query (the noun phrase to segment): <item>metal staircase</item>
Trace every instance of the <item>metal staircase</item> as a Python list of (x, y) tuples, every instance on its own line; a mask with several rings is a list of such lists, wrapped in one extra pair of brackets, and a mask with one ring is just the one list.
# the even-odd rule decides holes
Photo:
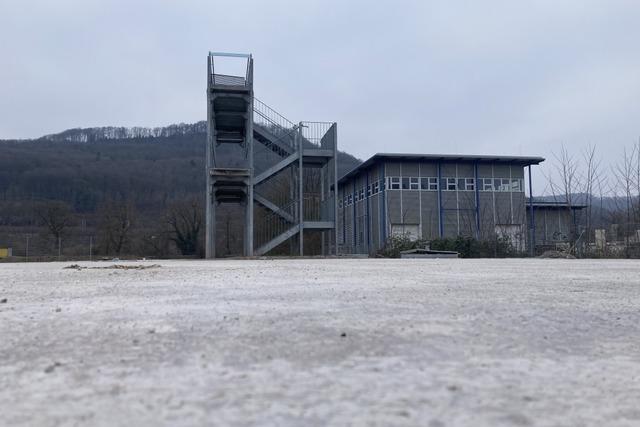
[[(280, 254), (304, 254), (305, 231), (320, 234), (320, 254), (330, 254), (336, 251), (336, 225), (337, 207), (335, 193), (337, 186), (337, 128), (335, 123), (303, 122), (295, 124), (253, 96), (253, 61), (251, 55), (210, 53), (208, 63), (208, 91), (207, 210), (207, 258), (215, 258), (215, 217), (216, 207), (222, 203), (238, 203), (245, 206), (244, 256), (265, 255), (278, 248)], [(244, 58), (247, 63), (245, 76), (216, 74), (215, 61), (221, 58)]]

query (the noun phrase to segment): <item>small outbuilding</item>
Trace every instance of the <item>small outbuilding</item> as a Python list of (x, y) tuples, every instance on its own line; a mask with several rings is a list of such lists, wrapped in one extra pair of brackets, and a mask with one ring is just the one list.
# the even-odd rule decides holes
[(576, 231), (581, 211), (586, 208), (586, 205), (580, 204), (570, 204), (565, 201), (541, 200), (527, 199), (527, 205), (532, 207), (526, 211), (527, 223), (533, 224), (535, 247), (539, 249), (548, 249), (553, 248), (559, 244), (565, 244), (571, 242), (572, 234)]

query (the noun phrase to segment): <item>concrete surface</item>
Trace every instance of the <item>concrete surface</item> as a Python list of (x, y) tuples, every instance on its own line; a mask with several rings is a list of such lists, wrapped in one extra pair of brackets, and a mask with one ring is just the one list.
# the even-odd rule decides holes
[[(640, 426), (640, 261), (530, 260), (308, 260), (160, 261), (161, 267), (143, 270), (62, 269), (70, 263), (0, 264), (0, 302), (0, 336), (0, 424), (7, 426), (89, 425), (94, 426), (291, 425), (551, 426)], [(84, 266), (105, 266), (111, 263), (80, 263)]]

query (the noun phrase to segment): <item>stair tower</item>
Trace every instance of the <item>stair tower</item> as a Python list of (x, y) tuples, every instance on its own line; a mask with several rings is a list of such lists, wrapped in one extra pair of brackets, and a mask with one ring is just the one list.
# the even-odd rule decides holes
[[(207, 91), (208, 109), (206, 245), (206, 258), (216, 258), (216, 241), (220, 237), (216, 231), (216, 208), (223, 203), (238, 203), (244, 206), (244, 256), (273, 254), (288, 255), (320, 254), (324, 255), (337, 254), (336, 228), (337, 204), (335, 195), (337, 187), (337, 124), (330, 122), (300, 122), (295, 124), (255, 97), (253, 93), (253, 60), (250, 54), (210, 53), (208, 59)], [(216, 62), (230, 58), (246, 60), (246, 69), (240, 76), (216, 73)]]

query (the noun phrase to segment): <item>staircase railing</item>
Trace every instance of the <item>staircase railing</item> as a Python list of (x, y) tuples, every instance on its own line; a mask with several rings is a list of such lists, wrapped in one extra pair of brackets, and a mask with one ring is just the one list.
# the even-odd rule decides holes
[(254, 123), (263, 127), (275, 136), (277, 140), (282, 142), (295, 149), (296, 133), (296, 125), (266, 104), (254, 97), (253, 99), (254, 117)]
[[(254, 240), (255, 247), (257, 248), (261, 247), (290, 229), (297, 225), (285, 219), (280, 213), (274, 212), (268, 212), (262, 217), (256, 217)], [(287, 213), (292, 217), (296, 219), (299, 201), (294, 199), (284, 206), (279, 207), (280, 210)]]

